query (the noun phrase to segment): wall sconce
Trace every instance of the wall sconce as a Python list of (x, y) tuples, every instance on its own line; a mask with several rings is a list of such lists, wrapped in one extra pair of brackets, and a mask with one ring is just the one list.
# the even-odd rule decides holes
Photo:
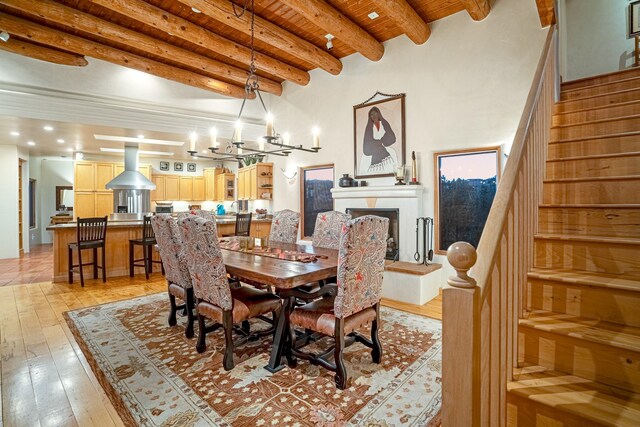
[(283, 174), (287, 180), (293, 180), (297, 175), (297, 171), (292, 172), (288, 172), (286, 171), (282, 168), (280, 168)]

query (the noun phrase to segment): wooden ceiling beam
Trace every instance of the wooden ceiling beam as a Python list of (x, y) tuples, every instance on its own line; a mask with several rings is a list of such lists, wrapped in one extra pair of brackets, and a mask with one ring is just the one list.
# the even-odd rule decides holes
[(377, 0), (375, 5), (376, 11), (388, 17), (393, 21), (395, 25), (415, 43), (419, 45), (425, 43), (431, 34), (430, 28), (427, 24), (418, 14), (406, 0)]
[(41, 60), (60, 65), (77, 66), (82, 67), (87, 65), (88, 63), (84, 56), (45, 47), (16, 39), (13, 37), (6, 42), (0, 42), (0, 49), (35, 59)]
[[(214, 78), (223, 78), (244, 87), (247, 76), (247, 71), (172, 45), (141, 33), (137, 32), (50, 0), (40, 0), (36, 2), (29, 0), (0, 0), (1, 4), (44, 19), (48, 21), (98, 36), (106, 40), (116, 42), (156, 56), (162, 57), (197, 70)], [(277, 95), (282, 95), (282, 84), (265, 78), (260, 78), (260, 87), (263, 91)]]
[[(189, 21), (140, 0), (91, 0), (93, 3), (165, 32), (183, 40), (200, 46), (215, 52), (228, 58), (248, 65), (251, 61), (251, 54), (250, 49), (203, 28)], [(310, 77), (307, 72), (256, 51), (255, 56), (255, 64), (258, 69), (270, 74), (301, 85), (306, 85), (309, 81)]]
[(540, 21), (542, 27), (546, 27), (550, 25), (555, 24), (556, 19), (555, 16), (555, 0), (536, 0)]
[(278, 0), (282, 3), (286, 5), (304, 17), (310, 22), (326, 31), (367, 58), (373, 61), (378, 61), (384, 54), (384, 46), (372, 36), (334, 8), (323, 0)]
[(460, 0), (460, 1), (474, 21), (480, 21), (487, 17), (490, 11), (490, 5), (489, 0)]
[[(334, 75), (338, 75), (342, 69), (342, 64), (340, 60), (306, 40), (299, 37), (256, 15), (255, 20), (255, 38), (276, 48), (282, 50)], [(227, 0), (179, 0), (186, 5), (199, 10), (205, 15), (213, 19), (247, 35), (251, 35), (251, 17), (247, 12), (239, 18), (234, 15), (232, 4)]]
[(11, 34), (34, 41), (40, 44), (57, 48), (120, 65), (160, 77), (235, 98), (243, 98), (245, 94), (244, 88), (152, 60), (79, 37), (30, 22), (4, 13), (0, 13), (0, 27)]

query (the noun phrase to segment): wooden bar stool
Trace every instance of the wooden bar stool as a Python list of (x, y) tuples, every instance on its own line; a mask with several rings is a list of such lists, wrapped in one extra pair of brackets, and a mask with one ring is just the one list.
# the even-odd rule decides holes
[[(97, 280), (98, 276), (97, 270), (101, 268), (103, 283), (106, 282), (105, 255), (105, 244), (107, 224), (107, 216), (103, 217), (83, 218), (77, 218), (77, 237), (76, 242), (68, 244), (69, 283), (73, 284), (73, 278), (74, 268), (78, 267), (81, 281), (81, 286), (84, 287), (84, 282), (83, 267), (86, 265), (93, 265), (93, 278)], [(82, 251), (86, 249), (93, 249), (93, 263), (82, 263)], [(78, 264), (73, 264), (73, 250), (78, 249)], [(101, 247), (101, 253), (102, 263), (99, 267), (97, 260), (97, 249)]]
[(235, 236), (250, 236), (250, 229), (252, 217), (252, 212), (247, 214), (236, 214), (235, 232)]
[[(144, 267), (146, 280), (149, 280), (149, 275), (153, 269), (152, 267), (153, 263), (160, 263), (163, 275), (164, 273), (164, 269), (162, 265), (162, 261), (153, 261), (153, 250), (157, 242), (151, 223), (151, 216), (144, 216), (143, 221), (143, 225), (142, 238), (129, 240), (129, 255), (130, 277), (134, 277), (134, 267)], [(143, 247), (143, 258), (138, 259), (134, 259), (134, 248), (139, 245)]]

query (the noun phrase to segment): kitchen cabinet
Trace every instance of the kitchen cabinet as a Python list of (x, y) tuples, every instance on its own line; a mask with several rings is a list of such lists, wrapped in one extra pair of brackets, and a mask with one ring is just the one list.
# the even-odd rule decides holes
[(245, 168), (240, 168), (238, 171), (238, 180), (237, 185), (238, 189), (237, 194), (237, 199), (239, 200), (243, 200), (248, 199), (247, 191), (246, 186), (247, 181), (246, 176), (247, 176)]
[(202, 201), (207, 200), (205, 197), (205, 180), (204, 176), (200, 177), (192, 177), (193, 185), (193, 190), (192, 201)]
[(94, 166), (95, 181), (94, 190), (97, 191), (113, 191), (111, 190), (106, 190), (106, 184), (114, 178), (114, 163), (95, 163)]
[(75, 191), (74, 194), (74, 204), (73, 213), (75, 218), (80, 218), (93, 217), (95, 213), (95, 193), (92, 191)]
[(95, 168), (93, 162), (75, 162), (74, 167), (74, 191), (94, 191), (95, 187)]
[(179, 200), (189, 201), (193, 201), (193, 181), (192, 177), (186, 177), (180, 176)]
[(252, 221), (250, 231), (250, 236), (257, 238), (268, 238), (270, 234), (271, 222), (262, 222)]
[(217, 178), (217, 183), (216, 192), (218, 201), (231, 201), (235, 200), (235, 175), (231, 173), (226, 173), (222, 174), (219, 174)]
[(166, 175), (165, 178), (165, 196), (164, 200), (174, 201), (175, 200), (180, 200), (180, 176), (174, 176)]
[(153, 175), (151, 181), (156, 185), (156, 189), (151, 191), (151, 201), (162, 201), (166, 200), (165, 195), (165, 185), (166, 181), (164, 175)]
[(224, 169), (220, 168), (206, 168), (203, 170), (204, 174), (205, 195), (204, 200), (210, 201), (219, 200), (221, 196), (217, 193), (216, 189), (217, 185), (217, 179), (218, 175), (224, 173)]
[(106, 191), (102, 192), (95, 192), (95, 210), (94, 214), (96, 217), (100, 217), (109, 215), (114, 212), (114, 197), (112, 191)]
[(257, 167), (252, 167), (248, 172), (248, 186), (249, 200), (254, 200), (258, 199), (257, 184), (258, 186), (257, 179)]
[(273, 163), (259, 163), (238, 170), (238, 200), (272, 200), (273, 196)]

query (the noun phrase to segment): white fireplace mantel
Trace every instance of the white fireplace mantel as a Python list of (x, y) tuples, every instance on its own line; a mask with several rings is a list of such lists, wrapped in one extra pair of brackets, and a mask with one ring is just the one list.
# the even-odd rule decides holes
[(374, 186), (333, 188), (331, 191), (334, 199), (345, 199), (368, 198), (412, 198), (421, 199), (425, 189), (425, 187), (418, 185), (413, 185), (393, 186)]

